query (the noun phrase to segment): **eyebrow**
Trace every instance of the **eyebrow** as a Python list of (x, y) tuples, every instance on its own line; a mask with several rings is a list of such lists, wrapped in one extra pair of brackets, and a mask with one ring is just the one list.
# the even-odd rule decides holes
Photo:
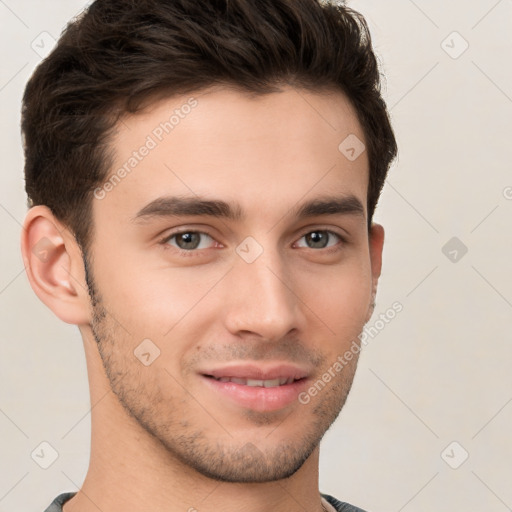
[[(245, 215), (239, 203), (229, 203), (222, 200), (210, 199), (202, 199), (198, 197), (166, 196), (157, 198), (145, 206), (131, 219), (135, 222), (150, 220), (154, 218), (189, 216), (205, 216), (236, 221), (241, 221), (245, 219)], [(359, 199), (353, 195), (345, 196), (330, 196), (318, 198), (292, 208), (289, 213), (300, 220), (311, 217), (333, 215), (353, 215), (365, 217), (364, 207)]]

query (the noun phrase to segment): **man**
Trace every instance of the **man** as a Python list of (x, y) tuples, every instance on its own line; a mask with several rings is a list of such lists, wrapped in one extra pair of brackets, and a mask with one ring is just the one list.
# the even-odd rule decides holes
[[(22, 250), (29, 280), (36, 294), (61, 320), (78, 326), (84, 342), (91, 396), (92, 441), (89, 470), (80, 491), (60, 494), (46, 512), (304, 511), (361, 510), (318, 491), (319, 442), (346, 402), (357, 365), (359, 333), (372, 314), (381, 264), (384, 231), (372, 218), (396, 145), (380, 90), (378, 70), (364, 18), (344, 6), (311, 0), (137, 0), (96, 0), (85, 14), (70, 24), (49, 57), (36, 69), (25, 90), (22, 121), (26, 159), (25, 176), (30, 208), (24, 224)], [(340, 357), (350, 349), (353, 357)]]

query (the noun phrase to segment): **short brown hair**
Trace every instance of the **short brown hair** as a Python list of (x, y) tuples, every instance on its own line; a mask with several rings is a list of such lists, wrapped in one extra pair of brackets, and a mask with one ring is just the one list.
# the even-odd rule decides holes
[(353, 104), (364, 132), (370, 170), (367, 203), (370, 224), (388, 169), (397, 152), (396, 142), (380, 88), (380, 76), (367, 25), (362, 15), (339, 3), (314, 0), (96, 0), (86, 11), (68, 25), (52, 52), (37, 68), (27, 84), (23, 99), (22, 128), (24, 139), (26, 189), (30, 205), (46, 204), (58, 219), (71, 229), (83, 250), (88, 249), (92, 234), (91, 209), (94, 189), (106, 179), (111, 163), (108, 141), (113, 128), (123, 114), (137, 112), (153, 97), (190, 93), (217, 84), (228, 84), (256, 94), (275, 92), (282, 83), (314, 91), (329, 89), (342, 91)]

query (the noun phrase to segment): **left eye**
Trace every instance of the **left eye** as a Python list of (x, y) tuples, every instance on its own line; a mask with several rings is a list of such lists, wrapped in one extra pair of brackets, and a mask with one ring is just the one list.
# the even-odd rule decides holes
[(305, 239), (308, 248), (319, 249), (323, 249), (330, 246), (336, 245), (336, 243), (329, 244), (330, 240), (334, 237), (339, 241), (341, 241), (341, 237), (335, 233), (331, 231), (325, 230), (317, 230), (306, 234), (301, 237), (301, 240)]
[[(188, 232), (177, 233), (172, 235), (165, 240), (165, 243), (175, 246), (179, 249), (189, 251), (199, 249), (203, 249), (208, 248), (208, 243), (202, 243), (201, 238), (202, 236), (209, 240), (213, 242), (213, 238), (208, 235), (209, 234), (199, 232), (187, 231)], [(175, 239), (175, 244), (171, 243)]]

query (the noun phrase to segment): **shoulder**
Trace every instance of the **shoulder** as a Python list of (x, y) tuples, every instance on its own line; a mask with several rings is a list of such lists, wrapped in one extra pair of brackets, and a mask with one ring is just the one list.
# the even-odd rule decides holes
[(68, 492), (59, 495), (55, 499), (48, 507), (44, 512), (62, 512), (62, 508), (65, 502), (66, 502), (72, 498), (76, 493), (77, 492)]
[(341, 502), (335, 498), (327, 494), (321, 493), (322, 496), (339, 512), (366, 512), (359, 508), (354, 506), (347, 503)]

